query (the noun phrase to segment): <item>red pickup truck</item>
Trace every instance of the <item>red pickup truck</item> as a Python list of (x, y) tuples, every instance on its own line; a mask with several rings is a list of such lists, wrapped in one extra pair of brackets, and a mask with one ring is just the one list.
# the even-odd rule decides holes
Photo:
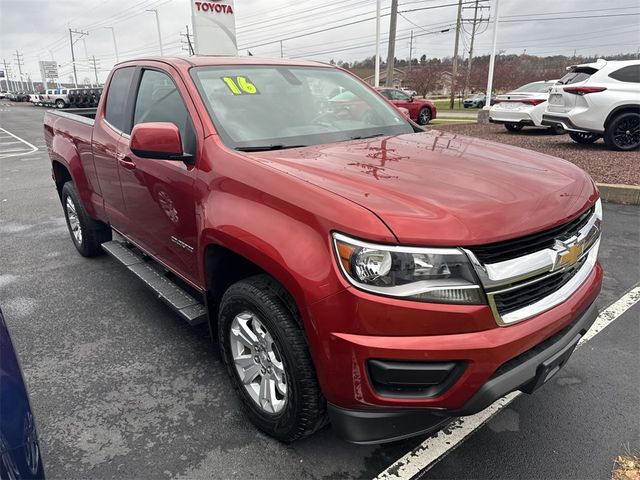
[[(45, 114), (44, 129), (54, 179), (73, 241), (80, 254), (89, 257), (107, 251), (150, 287), (188, 323), (208, 322), (249, 418), (263, 431), (287, 443), (312, 433), (330, 420), (337, 433), (351, 442), (376, 444), (438, 429), (452, 417), (476, 413), (512, 390), (533, 392), (561, 368), (596, 317), (595, 302), (604, 273), (597, 259), (603, 213), (598, 192), (590, 176), (566, 161), (522, 149), (419, 127), (360, 79), (339, 68), (315, 62), (224, 57), (144, 58), (118, 64), (110, 75), (98, 107), (92, 111), (50, 111)], [(349, 103), (331, 102), (336, 91), (352, 93)]]

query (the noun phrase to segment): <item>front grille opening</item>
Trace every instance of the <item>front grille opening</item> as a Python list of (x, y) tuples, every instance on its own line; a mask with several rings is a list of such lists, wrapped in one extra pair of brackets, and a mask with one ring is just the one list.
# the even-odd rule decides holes
[(560, 226), (539, 233), (516, 239), (479, 246), (469, 247), (469, 249), (477, 258), (482, 264), (491, 264), (513, 259), (548, 248), (553, 248), (556, 239), (567, 239), (577, 234), (577, 232), (587, 224), (594, 211), (594, 207), (592, 207), (573, 220)]
[(493, 297), (496, 307), (500, 315), (504, 315), (539, 301), (557, 291), (570, 281), (577, 273), (584, 264), (588, 255), (584, 255), (582, 259), (570, 270), (553, 275), (534, 283), (512, 290), (502, 293), (495, 294)]

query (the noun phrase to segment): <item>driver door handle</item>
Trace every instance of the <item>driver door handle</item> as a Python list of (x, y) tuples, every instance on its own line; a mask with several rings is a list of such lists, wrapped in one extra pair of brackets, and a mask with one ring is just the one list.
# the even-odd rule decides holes
[(120, 153), (119, 152), (116, 156), (116, 157), (120, 165), (127, 169), (132, 170), (136, 169), (136, 165), (135, 164), (131, 159), (131, 158), (124, 154)]

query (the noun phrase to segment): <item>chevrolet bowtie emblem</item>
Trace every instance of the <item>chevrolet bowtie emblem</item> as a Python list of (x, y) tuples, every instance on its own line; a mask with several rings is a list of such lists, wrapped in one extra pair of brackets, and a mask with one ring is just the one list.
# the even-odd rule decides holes
[(561, 241), (556, 241), (556, 245), (557, 255), (554, 270), (555, 270), (572, 266), (576, 264), (584, 252), (584, 241), (575, 243), (568, 245)]

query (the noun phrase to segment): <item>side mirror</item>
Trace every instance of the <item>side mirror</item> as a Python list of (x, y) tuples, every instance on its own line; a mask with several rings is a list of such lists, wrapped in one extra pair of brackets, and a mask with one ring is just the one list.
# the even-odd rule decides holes
[(192, 160), (192, 155), (183, 153), (181, 137), (179, 129), (175, 124), (168, 122), (151, 122), (138, 124), (134, 127), (131, 133), (130, 146), (131, 151), (137, 156), (143, 158), (170, 160), (188, 161)]
[(410, 96), (409, 101), (409, 102), (413, 102), (414, 101), (414, 97), (412, 96)]

